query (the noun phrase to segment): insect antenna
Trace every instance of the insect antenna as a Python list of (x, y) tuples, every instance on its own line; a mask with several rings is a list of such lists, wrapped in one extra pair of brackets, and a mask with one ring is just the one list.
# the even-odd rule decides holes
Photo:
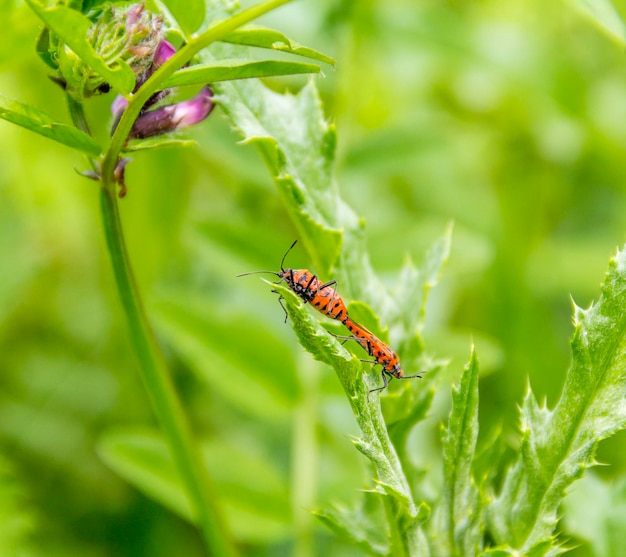
[(297, 243), (297, 238), (288, 249), (285, 253), (281, 261), (280, 267), (282, 272), (284, 272), (284, 262), (286, 258), (289, 253)]
[(237, 278), (250, 275), (259, 274), (272, 274), (280, 278), (280, 274), (274, 271), (265, 270), (261, 270), (259, 271), (249, 272), (236, 275)]

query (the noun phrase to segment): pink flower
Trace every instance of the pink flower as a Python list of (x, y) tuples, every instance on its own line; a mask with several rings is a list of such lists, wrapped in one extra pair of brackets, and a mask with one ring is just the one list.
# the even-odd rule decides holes
[(155, 70), (161, 66), (175, 54), (176, 50), (173, 45), (166, 40), (162, 40), (158, 45), (154, 52), (153, 59), (153, 66)]
[[(205, 86), (196, 96), (191, 99), (178, 103), (161, 107), (151, 111), (147, 110), (153, 105), (162, 100), (170, 94), (172, 90), (167, 89), (154, 94), (144, 105), (129, 134), (129, 138), (142, 139), (175, 131), (180, 128), (188, 127), (204, 120), (214, 108), (213, 93), (209, 86)], [(162, 40), (155, 49), (151, 66), (142, 79), (138, 78), (137, 88), (161, 66), (175, 54), (176, 50), (168, 41)], [(114, 118), (112, 132), (114, 132), (123, 113), (128, 105), (128, 101), (120, 95), (112, 102), (111, 109)]]
[(136, 120), (129, 135), (130, 138), (142, 139), (175, 131), (182, 128), (194, 125), (204, 120), (214, 108), (213, 93), (210, 87), (205, 86), (196, 96), (191, 99), (143, 113)]

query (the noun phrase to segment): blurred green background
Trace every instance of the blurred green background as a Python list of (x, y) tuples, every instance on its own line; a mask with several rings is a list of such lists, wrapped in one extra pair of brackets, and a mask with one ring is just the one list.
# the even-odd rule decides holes
[[(518, 406), (529, 380), (538, 397), (557, 400), (569, 360), (572, 300), (585, 308), (597, 297), (609, 256), (626, 240), (626, 72), (624, 52), (565, 4), (524, 1), (301, 0), (262, 20), (296, 40), (333, 56), (339, 62), (318, 81), (329, 119), (336, 124), (339, 136), (336, 172), (342, 195), (366, 221), (371, 260), (383, 278), (391, 284), (407, 253), (418, 261), (422, 252), (454, 221), (453, 249), (441, 284), (431, 294), (424, 334), (430, 354), (450, 361), (429, 419), (414, 436), (415, 460), (424, 470), (439, 465), (439, 425), (449, 410), (449, 386), (458, 375), (474, 340), (481, 363), (481, 436), (498, 431), (515, 444)], [(191, 132), (199, 147), (139, 154), (127, 169), (128, 196), (120, 204), (135, 272), (195, 429), (202, 438), (230, 520), (246, 555), (359, 555), (316, 524), (307, 509), (352, 501), (357, 489), (369, 487), (370, 471), (347, 437), (356, 427), (334, 375), (302, 351), (268, 287), (253, 277), (235, 279), (236, 273), (276, 267), (296, 234), (255, 149), (239, 142), (220, 111)], [(202, 555), (196, 530), (120, 479), (97, 457), (101, 438), (115, 429), (155, 427), (121, 314), (101, 228), (96, 185), (76, 174), (86, 162), (67, 148), (0, 121), (0, 519), (5, 518), (0, 548), (26, 545), (36, 555), (138, 556)], [(32, 48), (41, 24), (21, 2), (0, 2), (0, 93), (35, 105), (67, 123), (65, 100)], [(598, 459), (612, 464), (596, 473), (610, 480), (626, 472), (622, 434), (601, 444)], [(86, 109), (100, 139), (106, 137), (111, 96), (93, 100)], [(276, 90), (298, 90), (304, 79), (282, 79), (269, 83)], [(289, 267), (310, 266), (302, 247), (289, 254)], [(583, 541), (580, 546), (572, 555), (588, 555)]]

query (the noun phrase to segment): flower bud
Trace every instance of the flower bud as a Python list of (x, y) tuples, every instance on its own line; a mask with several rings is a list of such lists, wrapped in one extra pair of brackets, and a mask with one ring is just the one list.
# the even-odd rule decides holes
[[(87, 15), (93, 21), (86, 38), (96, 52), (109, 67), (120, 61), (126, 62), (135, 74), (137, 83), (140, 85), (145, 81), (147, 73), (152, 72), (153, 54), (159, 45), (164, 39), (163, 22), (162, 18), (144, 9), (144, 4), (135, 4), (123, 6), (108, 3)], [(46, 42), (41, 48), (47, 48), (53, 61), (60, 73), (60, 79), (65, 82), (67, 91), (77, 100), (108, 91), (110, 87), (101, 76), (97, 74), (65, 44), (50, 33), (45, 36)]]
[(161, 66), (175, 54), (176, 50), (173, 45), (166, 40), (162, 40), (157, 46), (155, 51), (153, 57), (152, 61), (153, 69), (157, 69)]
[(197, 124), (206, 118), (214, 108), (213, 93), (210, 87), (206, 86), (194, 97), (186, 101), (158, 108), (140, 115), (135, 122), (129, 136), (131, 138), (142, 139), (175, 131), (182, 128)]

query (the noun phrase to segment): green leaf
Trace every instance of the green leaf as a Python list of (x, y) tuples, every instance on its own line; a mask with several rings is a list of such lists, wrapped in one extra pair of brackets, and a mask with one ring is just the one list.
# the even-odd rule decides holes
[(168, 447), (158, 434), (148, 431), (139, 431), (121, 430), (107, 433), (103, 435), (98, 445), (98, 454), (103, 461), (120, 476), (143, 492), (186, 520), (191, 522), (195, 520), (187, 497), (173, 463)]
[(50, 29), (56, 35), (61, 38), (82, 61), (114, 88), (123, 94), (130, 93), (135, 86), (135, 76), (129, 65), (122, 61), (118, 61), (114, 66), (109, 67), (101, 56), (97, 54), (87, 39), (87, 33), (92, 24), (84, 15), (77, 11), (61, 6), (47, 8), (34, 0), (26, 0), (30, 7)]
[(521, 455), (506, 475), (501, 492), (489, 507), (489, 517), (492, 534), (498, 543), (504, 543), (525, 553), (552, 546), (552, 537), (558, 518), (558, 509), (568, 487), (576, 480), (583, 476), (586, 468), (595, 464), (594, 455), (599, 441), (626, 427), (626, 407), (623, 403), (626, 386), (626, 251), (620, 251), (611, 260), (599, 301), (586, 310), (575, 307), (575, 330), (572, 342), (572, 362), (560, 400), (553, 411), (539, 405), (530, 390), (522, 407), (522, 434)]
[(300, 45), (278, 31), (257, 26), (251, 24), (251, 26), (231, 32), (227, 37), (221, 40), (228, 43), (271, 49), (286, 52), (305, 57), (329, 64), (334, 66), (336, 61), (332, 58), (310, 48)]
[(336, 139), (334, 128), (328, 126), (323, 118), (319, 97), (313, 85), (309, 84), (296, 95), (274, 93), (252, 79), (234, 82), (216, 84), (215, 88), (220, 96), (220, 105), (243, 135), (245, 142), (255, 143), (263, 155), (289, 211), (301, 234), (303, 242), (313, 257), (316, 269), (323, 276), (327, 275), (339, 256), (342, 233), (340, 229), (343, 218), (338, 218), (340, 213), (350, 214), (357, 223), (356, 217), (340, 199), (331, 174), (331, 164)]
[[(215, 89), (220, 99), (220, 105), (247, 142), (256, 144), (265, 160), (306, 247), (313, 258), (316, 270), (323, 276), (327, 276), (339, 257), (343, 230), (360, 229), (360, 224), (355, 214), (340, 198), (332, 173), (332, 166), (336, 143), (336, 130), (326, 122), (318, 94), (312, 82), (295, 95), (274, 93), (256, 80), (241, 80), (215, 84)], [(241, 46), (219, 43), (212, 46), (211, 54), (203, 51), (203, 63), (214, 64), (213, 55), (219, 59), (248, 58), (247, 49)]]
[[(319, 96), (312, 80), (296, 94), (276, 94), (256, 80), (241, 80), (214, 84), (222, 109), (247, 142), (254, 143), (259, 149), (273, 177), (291, 218), (295, 224), (312, 258), (315, 270), (322, 280), (328, 280), (334, 270), (345, 300), (354, 299), (367, 304), (378, 316), (393, 300), (372, 270), (366, 250), (364, 224), (340, 196), (333, 172), (337, 130), (326, 121)], [(355, 447), (372, 461), (377, 477), (376, 490), (383, 504), (385, 518), (382, 526), (388, 539), (389, 555), (423, 555), (427, 544), (420, 525), (429, 512), (426, 507), (415, 503), (396, 450), (391, 442), (380, 408), (378, 392), (369, 396), (369, 389), (380, 382), (380, 372), (367, 365), (368, 374), (360, 363), (320, 325), (320, 321), (308, 311), (299, 298), (283, 285), (277, 285), (275, 290), (283, 296), (292, 326), (301, 344), (318, 360), (329, 364), (334, 368), (351, 405), (362, 435), (354, 441)], [(212, 55), (220, 60), (248, 56), (244, 48), (226, 44), (214, 44), (210, 53), (203, 53), (203, 63), (213, 63)], [(376, 542), (364, 534), (357, 537), (366, 547), (376, 547)]]
[(178, 139), (165, 136), (158, 136), (156, 137), (133, 141), (130, 141), (129, 144), (124, 147), (124, 153), (148, 150), (161, 148), (180, 147), (186, 148), (187, 147), (193, 147), (197, 145), (196, 141), (188, 139)]
[(357, 357), (351, 354), (323, 327), (318, 319), (310, 314), (300, 299), (290, 290), (282, 284), (276, 285), (271, 285), (282, 297), (288, 312), (291, 324), (302, 346), (317, 360), (332, 366), (335, 370), (342, 385), (348, 394), (354, 394), (358, 391), (363, 391), (365, 384), (363, 377), (361, 363)]
[(187, 364), (205, 381), (225, 398), (244, 410), (271, 420), (283, 418), (299, 397), (299, 388), (292, 351), (287, 344), (262, 322), (257, 321), (232, 309), (225, 313), (213, 313), (205, 298), (201, 300), (182, 292), (174, 292), (162, 296), (152, 311), (161, 331)]
[(58, 63), (54, 60), (50, 51), (51, 46), (50, 43), (50, 31), (48, 27), (44, 27), (38, 37), (36, 44), (36, 52), (45, 63), (51, 68), (55, 70), (58, 68)]
[(577, 540), (585, 540), (591, 549), (594, 557), (620, 557), (626, 544), (626, 479), (605, 482), (592, 473), (579, 481), (565, 499), (563, 505), (563, 518), (566, 534), (574, 535)]
[(569, 2), (574, 8), (592, 21), (600, 29), (614, 40), (622, 45), (626, 45), (626, 27), (618, 11), (610, 0), (569, 0)]
[(391, 294), (393, 302), (387, 306), (382, 318), (386, 322), (394, 324), (397, 329), (397, 336), (404, 341), (396, 348), (407, 362), (414, 366), (423, 352), (423, 345), (420, 337), (424, 322), (426, 304), (430, 291), (439, 281), (450, 252), (453, 227), (451, 223), (443, 236), (436, 240), (426, 254), (422, 263), (418, 269), (409, 259), (404, 265), (398, 280)]
[(381, 494), (377, 492), (364, 492), (359, 505), (354, 508), (334, 507), (323, 510), (313, 511), (319, 520), (343, 539), (368, 555), (389, 555), (389, 544), (381, 528), (381, 523), (384, 519), (380, 500)]
[(262, 61), (244, 61), (240, 60), (224, 61), (220, 60), (219, 64), (207, 64), (197, 65), (179, 70), (168, 79), (165, 86), (170, 87), (211, 83), (222, 81), (287, 75), (320, 73), (320, 68), (316, 65), (303, 63), (268, 60)]
[(406, 388), (387, 393), (381, 401), (390, 436), (394, 445), (405, 468), (412, 465), (412, 461), (406, 456), (406, 445), (409, 434), (417, 424), (425, 419), (435, 397), (435, 388), (430, 388), (422, 390)]
[(472, 347), (471, 359), (464, 370), (459, 386), (453, 389), (453, 406), (447, 426), (442, 436), (444, 474), (443, 497), (437, 512), (437, 532), (434, 539), (438, 546), (437, 554), (448, 555), (461, 555), (468, 557), (479, 555), (482, 548), (484, 524), (479, 493), (475, 483), (472, 471), (478, 433), (478, 364), (475, 351)]
[[(404, 264), (399, 278), (391, 294), (393, 302), (387, 306), (383, 319), (388, 323), (393, 324), (393, 335), (400, 340), (394, 347), (400, 356), (404, 371), (407, 376), (420, 374), (432, 384), (436, 373), (445, 366), (446, 362), (425, 357), (421, 333), (425, 317), (425, 307), (429, 292), (438, 282), (449, 255), (451, 240), (452, 226), (449, 226), (444, 236), (435, 241), (418, 269), (410, 260)], [(389, 427), (389, 432), (405, 466), (410, 463), (404, 452), (408, 434), (417, 423), (425, 418), (434, 396), (434, 389), (421, 386), (417, 388), (407, 388), (389, 393), (383, 401), (384, 414)], [(350, 304), (350, 311), (356, 304)]]
[[(333, 173), (336, 139), (335, 127), (326, 121), (318, 93), (312, 81), (295, 95), (275, 93), (255, 80), (241, 80), (214, 84), (222, 108), (246, 141), (257, 145), (274, 179), (280, 193), (320, 276), (330, 278), (333, 269), (342, 286), (342, 295), (368, 303), (379, 315), (391, 301), (384, 286), (372, 270), (365, 247), (366, 241), (363, 223), (341, 197)], [(211, 54), (204, 52), (204, 62), (211, 63), (213, 55), (221, 59), (247, 57), (247, 50), (241, 46), (220, 43), (213, 45)]]
[(186, 34), (190, 34), (196, 31), (201, 26), (205, 19), (206, 15), (206, 2), (203, 0), (162, 0), (181, 28)]
[(90, 136), (79, 130), (61, 123), (54, 122), (49, 115), (33, 107), (0, 95), (0, 118), (4, 119), (68, 146), (82, 151), (92, 156), (100, 155), (101, 149), (97, 142)]
[[(202, 450), (205, 466), (210, 469), (221, 505), (225, 508), (227, 521), (237, 537), (250, 541), (267, 543), (287, 536), (290, 517), (288, 512), (289, 504), (287, 489), (281, 474), (266, 462), (248, 450), (217, 440), (203, 444)], [(159, 434), (147, 430), (127, 429), (117, 429), (103, 435), (98, 445), (98, 455), (111, 469), (135, 487), (189, 522), (196, 522), (166, 443)], [(252, 468), (255, 474), (249, 474)]]
[[(390, 531), (389, 536), (392, 552), (414, 550), (417, 544), (419, 525), (426, 517), (421, 507), (416, 506), (396, 452), (389, 438), (376, 395), (369, 396), (370, 387), (365, 380), (362, 366), (357, 357), (352, 355), (310, 314), (297, 296), (282, 284), (274, 287), (283, 298), (294, 330), (301, 344), (318, 360), (331, 365), (334, 369), (347, 395), (363, 436), (353, 440), (356, 448), (372, 461), (378, 476), (377, 490), (386, 496), (383, 500), (387, 512)], [(378, 379), (378, 372), (373, 371), (369, 373)]]

